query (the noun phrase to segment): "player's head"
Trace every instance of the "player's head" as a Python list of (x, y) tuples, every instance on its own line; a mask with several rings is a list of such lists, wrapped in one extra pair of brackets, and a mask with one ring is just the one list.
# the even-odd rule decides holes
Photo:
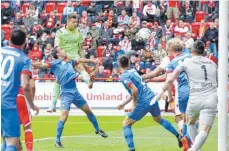
[(57, 47), (52, 51), (51, 55), (52, 55), (54, 59), (62, 59), (66, 58), (67, 55), (66, 54), (63, 50), (62, 48), (58, 47)]
[(203, 41), (199, 40), (195, 41), (191, 50), (192, 54), (195, 55), (204, 55), (205, 51), (204, 53), (205, 49), (205, 45)]
[(78, 22), (77, 17), (73, 14), (69, 14), (67, 18), (67, 28), (70, 30), (75, 30), (77, 26)]
[(23, 49), (24, 46), (26, 41), (26, 34), (25, 30), (24, 30), (21, 28), (15, 28), (15, 30), (14, 28), (12, 32), (11, 30), (10, 41), (12, 45), (13, 43), (13, 45), (21, 47)]
[(130, 64), (130, 60), (128, 56), (125, 55), (121, 55), (118, 59), (118, 64), (119, 68), (124, 69), (124, 68), (128, 68)]
[(170, 44), (170, 49), (174, 54), (182, 52), (184, 47), (183, 48), (183, 43), (180, 39), (176, 38), (175, 37), (172, 41), (171, 46)]

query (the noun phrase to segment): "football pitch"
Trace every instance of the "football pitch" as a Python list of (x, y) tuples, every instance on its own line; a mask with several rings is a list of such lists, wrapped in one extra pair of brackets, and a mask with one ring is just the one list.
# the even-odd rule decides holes
[[(88, 121), (86, 116), (70, 116), (67, 121), (64, 128), (62, 140), (63, 146), (66, 148), (60, 149), (54, 147), (55, 140), (56, 126), (59, 116), (40, 116), (36, 117), (33, 117), (32, 123), (32, 127), (34, 135), (34, 151), (127, 151), (128, 149), (125, 140), (123, 136), (122, 127), (121, 123), (125, 116), (101, 116), (97, 117), (99, 123), (102, 130), (103, 130), (109, 135), (108, 138), (103, 138), (100, 136), (95, 134), (92, 126), (90, 122)], [(158, 124), (154, 122), (150, 116), (146, 116), (140, 121), (135, 124), (132, 128), (134, 135), (135, 146), (137, 151), (179, 151), (183, 150), (178, 147), (177, 139), (171, 134), (164, 129)], [(217, 151), (217, 121), (216, 119), (214, 125), (207, 141), (203, 147), (201, 151)], [(172, 116), (164, 117), (172, 122), (177, 128)], [(22, 130), (22, 140), (24, 140), (24, 135)]]

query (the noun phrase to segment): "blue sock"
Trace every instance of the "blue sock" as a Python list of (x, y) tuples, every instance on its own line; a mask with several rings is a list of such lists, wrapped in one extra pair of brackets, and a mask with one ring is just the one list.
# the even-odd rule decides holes
[(133, 135), (132, 131), (131, 126), (127, 126), (123, 127), (124, 136), (129, 148), (130, 149), (134, 149), (135, 148), (134, 145), (133, 139)]
[(16, 146), (10, 145), (11, 146), (7, 146), (5, 151), (17, 151), (17, 150)]
[(185, 136), (187, 135), (187, 125), (188, 124), (184, 123), (182, 131), (182, 135)]
[(57, 124), (56, 135), (56, 141), (59, 142), (60, 142), (60, 137), (61, 137), (64, 126), (64, 122), (60, 120), (59, 121)]
[(100, 131), (100, 128), (99, 128), (97, 120), (94, 114), (92, 113), (88, 114), (87, 115), (87, 116), (89, 120), (93, 125), (96, 131), (96, 132)]
[(160, 122), (160, 126), (161, 125), (170, 132), (177, 137), (179, 134), (169, 121), (168, 121), (165, 119), (161, 118), (159, 124)]
[(1, 146), (1, 151), (5, 151), (6, 149), (6, 142), (4, 138), (3, 137), (3, 142)]

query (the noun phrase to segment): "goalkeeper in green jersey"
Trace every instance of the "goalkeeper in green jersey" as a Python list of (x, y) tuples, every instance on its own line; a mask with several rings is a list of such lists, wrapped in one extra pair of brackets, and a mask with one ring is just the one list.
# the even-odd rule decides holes
[[(74, 59), (85, 58), (84, 51), (82, 48), (83, 38), (82, 34), (81, 34), (77, 28), (78, 19), (72, 14), (70, 14), (67, 19), (67, 25), (56, 32), (55, 41), (55, 47), (57, 47), (57, 46), (63, 49), (69, 58)], [(97, 69), (96, 67), (92, 69), (91, 69), (84, 64), (78, 64), (75, 68), (81, 75), (83, 81), (85, 81), (90, 89), (93, 87), (94, 75), (95, 70)], [(56, 110), (56, 106), (57, 100), (60, 94), (60, 85), (57, 83), (55, 83), (53, 93), (53, 99), (52, 106), (46, 111), (49, 112), (55, 112)]]

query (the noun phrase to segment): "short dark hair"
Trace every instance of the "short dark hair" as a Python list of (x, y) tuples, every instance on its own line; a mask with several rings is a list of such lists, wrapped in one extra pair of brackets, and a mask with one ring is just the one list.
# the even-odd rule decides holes
[(18, 27), (14, 29), (13, 30), (10, 35), (10, 40), (13, 45), (21, 46), (21, 45), (25, 43), (26, 39), (26, 34), (25, 30), (24, 30), (20, 27)]
[(130, 61), (128, 56), (126, 55), (121, 55), (120, 57), (119, 55), (118, 61), (120, 65), (121, 68), (124, 68), (129, 67)]
[(76, 19), (78, 18), (72, 13), (68, 15), (67, 20), (69, 21), (71, 18)]
[(56, 47), (52, 50), (51, 54), (54, 59), (58, 59), (57, 52), (58, 54), (57, 47)]
[(197, 42), (194, 42), (192, 50), (193, 51), (197, 54), (199, 54), (203, 55), (205, 50), (205, 45), (203, 41), (199, 40), (195, 41)]

